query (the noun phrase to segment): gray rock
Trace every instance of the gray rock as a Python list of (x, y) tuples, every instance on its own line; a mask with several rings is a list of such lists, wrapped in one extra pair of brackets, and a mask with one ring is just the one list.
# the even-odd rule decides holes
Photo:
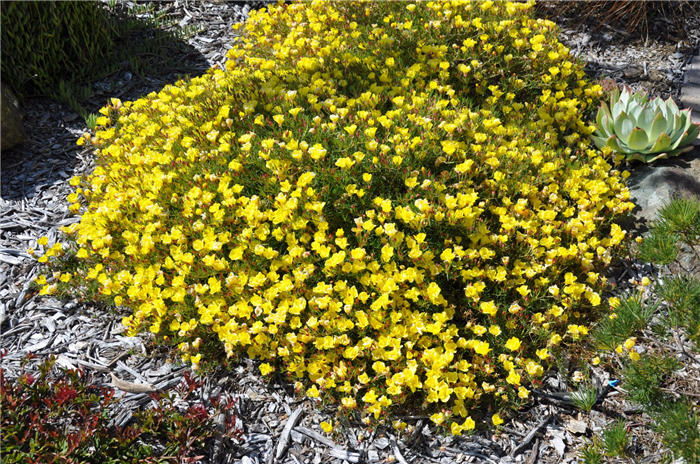
[(643, 68), (640, 66), (636, 65), (632, 65), (625, 68), (623, 72), (624, 77), (628, 79), (636, 79), (642, 76), (643, 72)]
[(683, 155), (649, 165), (641, 166), (634, 170), (627, 183), (631, 194), (632, 200), (637, 206), (633, 212), (635, 219), (648, 223), (656, 219), (658, 211), (675, 196), (689, 197), (694, 196), (700, 198), (700, 147), (695, 147), (692, 151)]
[(1, 130), (1, 142), (0, 150), (6, 150), (24, 142), (26, 138), (22, 122), (22, 119), (17, 98), (5, 84), (0, 85), (1, 103), (1, 112), (0, 116)]

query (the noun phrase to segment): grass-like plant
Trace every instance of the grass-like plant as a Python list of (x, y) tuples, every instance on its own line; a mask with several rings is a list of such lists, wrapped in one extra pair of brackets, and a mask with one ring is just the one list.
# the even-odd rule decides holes
[(579, 454), (580, 458), (582, 459), (584, 464), (603, 464), (603, 455), (596, 444), (589, 444), (582, 449)]
[(598, 349), (607, 350), (613, 350), (619, 345), (628, 339), (636, 332), (646, 327), (653, 316), (658, 307), (658, 303), (655, 304), (643, 301), (641, 295), (632, 295), (621, 300), (610, 315), (602, 318), (596, 325), (592, 332), (592, 339)]
[(282, 373), (306, 396), (341, 402), (344, 410), (383, 421), (389, 411), (420, 406), (456, 434), (476, 426), (470, 413), (486, 400), (504, 408), (528, 397), (528, 384), (542, 376), (557, 349), (583, 338), (598, 310), (606, 283), (600, 274), (621, 247), (626, 233), (613, 221), (633, 208), (620, 171), (586, 141), (593, 129), (581, 117), (597, 103), (602, 89), (585, 81), (583, 69), (557, 40), (555, 24), (531, 17), (532, 2), (370, 3), (316, 2), (275, 5), (251, 14), (223, 69), (169, 86), (132, 103), (115, 100), (101, 111), (96, 133), (78, 141), (95, 147), (100, 164), (90, 176), (72, 180), (71, 210), (82, 214), (81, 222), (67, 228), (68, 246), (44, 244), (43, 263), (65, 254), (74, 267), (40, 277), (41, 294), (66, 289), (132, 309), (124, 322), (132, 332), (147, 330), (179, 348), (184, 360), (197, 366), (218, 363), (222, 356), (259, 358), (262, 374)]
[(599, 436), (595, 436), (592, 441), (582, 448), (579, 452), (579, 456), (582, 460), (584, 464), (602, 464), (604, 457), (617, 458), (625, 458), (629, 442), (628, 431), (624, 420), (616, 420), (606, 427)]
[(590, 383), (584, 383), (577, 390), (571, 393), (571, 402), (578, 408), (586, 412), (590, 412), (593, 408), (598, 400), (598, 391), (597, 387)]
[(700, 456), (700, 416), (697, 410), (697, 404), (684, 400), (676, 400), (662, 390), (661, 386), (666, 379), (672, 375), (675, 370), (681, 367), (680, 363), (672, 358), (649, 355), (644, 355), (638, 362), (628, 362), (623, 373), (623, 381), (629, 397), (632, 401), (643, 406), (645, 410), (653, 419), (652, 427), (660, 433), (674, 458), (682, 458), (689, 462), (696, 462)]
[[(644, 302), (640, 294), (624, 300), (607, 319), (603, 319), (593, 331), (593, 341), (599, 349), (622, 353), (623, 348), (629, 350), (630, 358), (622, 363), (622, 384), (629, 399), (643, 407), (645, 412), (653, 419), (652, 428), (661, 435), (673, 458), (681, 458), (689, 462), (697, 462), (700, 457), (700, 418), (697, 405), (684, 399), (678, 400), (662, 386), (682, 365), (677, 359), (653, 353), (640, 354), (631, 350), (635, 340), (634, 335), (646, 327), (654, 314), (659, 318), (654, 333), (664, 336), (671, 332), (680, 351), (685, 351), (677, 334), (683, 329), (695, 344), (693, 350), (698, 351), (700, 336), (700, 283), (695, 274), (700, 264), (698, 249), (700, 245), (700, 199), (675, 198), (661, 210), (646, 238), (640, 241), (638, 257), (662, 267), (663, 275), (653, 288), (653, 294)], [(624, 443), (622, 425), (618, 424), (604, 433), (603, 440), (609, 456), (611, 447), (621, 452)], [(595, 444), (580, 453), (586, 462), (595, 462), (595, 452), (600, 451)]]
[(629, 441), (627, 434), (627, 427), (624, 420), (616, 420), (605, 428), (602, 434), (602, 442), (606, 452), (609, 456), (618, 457), (623, 457), (625, 456)]
[(69, 105), (85, 118), (88, 112), (82, 107), (92, 94), (90, 84), (123, 69), (127, 62), (131, 71), (137, 75), (144, 68), (157, 69), (163, 73), (175, 70), (182, 72), (192, 71), (175, 60), (180, 40), (193, 30), (172, 30), (164, 14), (152, 5), (135, 5), (130, 8), (116, 2), (108, 7), (100, 2), (69, 1), (37, 2), (7, 1), (2, 4), (2, 70), (4, 81), (22, 96), (49, 96)]
[(585, 2), (565, 1), (548, 1), (538, 2), (538, 8), (552, 18), (569, 17), (579, 24), (586, 22), (597, 29), (606, 27), (610, 30), (621, 30), (634, 37), (649, 38), (650, 27), (657, 18), (663, 18), (663, 27), (659, 32), (663, 34), (675, 33), (680, 34), (686, 33), (683, 26), (685, 18), (689, 15), (697, 14), (699, 10), (695, 2), (686, 0), (674, 1), (664, 0), (656, 1), (593, 0)]
[(639, 247), (639, 255), (640, 259), (662, 266), (668, 276), (656, 289), (657, 296), (668, 305), (668, 316), (667, 320), (674, 330), (685, 329), (689, 337), (695, 342), (696, 346), (700, 345), (700, 281), (697, 277), (700, 266), (700, 201), (696, 198), (675, 198), (660, 211), (658, 220), (653, 224), (648, 237), (644, 238)]

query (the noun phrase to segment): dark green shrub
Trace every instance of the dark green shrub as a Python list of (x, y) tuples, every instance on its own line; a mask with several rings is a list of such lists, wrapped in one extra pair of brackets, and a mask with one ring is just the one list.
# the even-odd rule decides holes
[(49, 89), (57, 86), (60, 81), (81, 81), (94, 74), (111, 57), (117, 31), (114, 22), (110, 21), (109, 14), (99, 3), (71, 1), (61, 2), (13, 2), (3, 2), (1, 14), (2, 22), (2, 72), (4, 81), (9, 83), (20, 93), (26, 92), (44, 94), (50, 93)]

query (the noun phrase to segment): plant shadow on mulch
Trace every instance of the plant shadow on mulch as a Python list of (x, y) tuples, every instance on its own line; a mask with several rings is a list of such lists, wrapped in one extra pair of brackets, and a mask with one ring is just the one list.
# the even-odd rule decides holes
[[(26, 136), (25, 143), (2, 152), (0, 162), (0, 199), (17, 201), (34, 198), (44, 190), (74, 175), (81, 162), (78, 155), (84, 150), (76, 145), (76, 141), (88, 128), (84, 117), (88, 114), (95, 113), (111, 99), (134, 100), (187, 76), (192, 77), (203, 74), (209, 67), (207, 60), (196, 48), (171, 32), (157, 27), (154, 22), (127, 14), (124, 4), (117, 4), (110, 12), (110, 18), (116, 21), (127, 21), (131, 27), (128, 35), (115, 41), (115, 56), (126, 57), (122, 61), (111, 63), (89, 82), (77, 82), (68, 84), (65, 89), (51, 89), (44, 94), (61, 94), (60, 98), (51, 98), (45, 95), (26, 95), (20, 101)], [(123, 50), (139, 50), (133, 55), (125, 56)]]

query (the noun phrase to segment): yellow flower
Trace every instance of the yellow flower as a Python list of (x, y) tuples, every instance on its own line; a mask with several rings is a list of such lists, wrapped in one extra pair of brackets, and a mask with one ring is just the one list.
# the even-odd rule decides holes
[(487, 355), (490, 349), (489, 344), (488, 342), (480, 341), (479, 341), (474, 344), (474, 351), (478, 354), (485, 356)]
[(519, 385), (521, 377), (519, 374), (518, 374), (513, 370), (512, 369), (506, 379), (506, 381), (510, 384)]
[(492, 301), (481, 302), (479, 307), (481, 312), (485, 314), (487, 314), (491, 316), (495, 316), (497, 312), (497, 308), (494, 302), (491, 300)]
[(495, 426), (499, 426), (500, 425), (504, 422), (502, 418), (500, 417), (498, 413), (497, 413), (492, 416), (492, 421)]
[(267, 375), (274, 370), (272, 366), (268, 363), (262, 363), (259, 367), (259, 369), (262, 375)]
[(345, 157), (341, 157), (343, 158), (339, 158), (336, 162), (335, 165), (343, 169), (353, 166), (354, 162), (351, 158)]
[(521, 341), (516, 337), (512, 337), (506, 342), (505, 347), (511, 351), (515, 351), (519, 349), (521, 345)]
[(325, 433), (330, 433), (333, 429), (333, 428), (332, 424), (326, 421), (324, 421), (320, 423), (320, 426)]

